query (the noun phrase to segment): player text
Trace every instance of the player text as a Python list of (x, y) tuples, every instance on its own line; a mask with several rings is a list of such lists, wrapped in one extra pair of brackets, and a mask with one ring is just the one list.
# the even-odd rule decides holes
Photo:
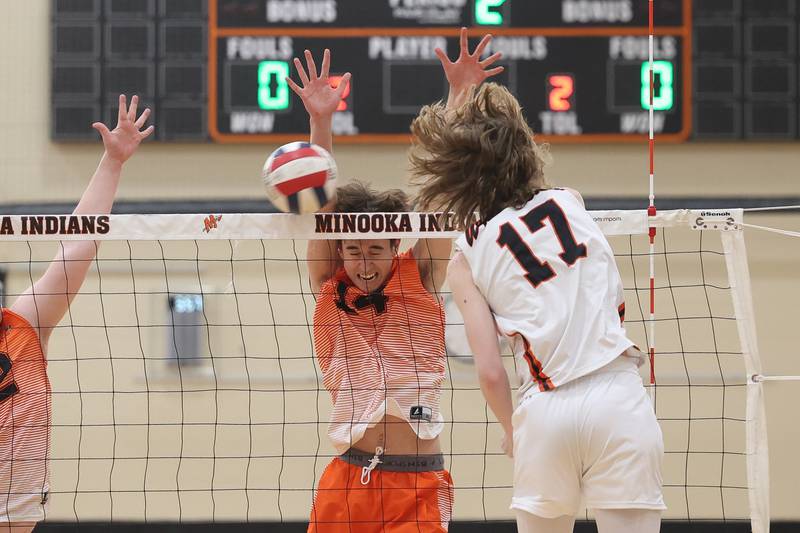
[(430, 36), (425, 36), (421, 37), (370, 37), (368, 45), (369, 59), (435, 59), (436, 57), (434, 50), (439, 47), (447, 53), (447, 43), (444, 37)]

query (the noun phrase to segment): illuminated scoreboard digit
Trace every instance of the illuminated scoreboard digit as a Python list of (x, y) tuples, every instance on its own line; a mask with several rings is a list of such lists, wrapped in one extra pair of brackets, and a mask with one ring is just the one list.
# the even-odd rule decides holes
[(258, 81), (259, 85), (258, 94), (258, 100), (259, 108), (266, 111), (280, 111), (288, 108), (290, 100), (290, 91), (288, 85), (285, 80), (290, 74), (289, 66), (287, 62), (283, 61), (262, 61), (258, 63)]
[(288, 87), (286, 76), (297, 76), (291, 61), (308, 49), (319, 59), (325, 47), (332, 49), (332, 83), (336, 85), (345, 71), (353, 75), (335, 114), (333, 128), (338, 142), (409, 142), (409, 126), (422, 106), (447, 97), (447, 83), (434, 50), (442, 47), (452, 59), (458, 54), (458, 26), (470, 25), (471, 47), (487, 31), (495, 36), (486, 53), (502, 52), (505, 71), (493, 81), (506, 85), (519, 100), (535, 132), (554, 142), (640, 141), (648, 131), (652, 80), (653, 126), (661, 140), (684, 141), (690, 132), (690, 45), (689, 0), (659, 0), (656, 15), (662, 20), (653, 43), (655, 60), (650, 71), (646, 1), (551, 0), (543, 3), (526, 0), (286, 0), (209, 0), (209, 131), (218, 142), (282, 142), (307, 137), (308, 119), (301, 101)]
[(504, 24), (505, 18), (498, 8), (500, 8), (505, 4), (506, 0), (475, 0), (474, 5), (474, 12), (475, 22), (477, 25), (498, 26)]
[(574, 97), (575, 83), (573, 74), (556, 74), (547, 76), (548, 88), (548, 109), (551, 111), (568, 111), (572, 109), (574, 104)]

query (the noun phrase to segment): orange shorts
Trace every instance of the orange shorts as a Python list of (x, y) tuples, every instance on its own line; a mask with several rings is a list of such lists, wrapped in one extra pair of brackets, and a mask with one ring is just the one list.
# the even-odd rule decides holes
[(428, 533), (447, 531), (452, 512), (453, 498), (453, 483), (449, 472), (443, 469), (443, 459), (441, 455), (425, 456), (382, 456), (382, 463), (366, 475), (363, 468), (369, 464), (369, 456), (349, 451), (342, 456), (335, 458), (326, 468), (319, 481), (311, 514), (308, 533)]

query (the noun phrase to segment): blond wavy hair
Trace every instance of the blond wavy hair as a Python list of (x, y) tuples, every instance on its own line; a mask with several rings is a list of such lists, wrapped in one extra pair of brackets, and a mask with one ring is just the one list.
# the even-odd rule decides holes
[(446, 109), (442, 102), (424, 107), (412, 124), (413, 142), (410, 154), (412, 183), (419, 186), (417, 201), (421, 208), (454, 213), (453, 221), (458, 228), (466, 228), (473, 222), (475, 212), (482, 221), (487, 221), (507, 207), (521, 207), (530, 200), (537, 191), (551, 187), (544, 174), (544, 168), (550, 159), (547, 145), (537, 145), (533, 139), (533, 132), (527, 123), (517, 100), (506, 88), (493, 83), (487, 83), (467, 96), (466, 103), (455, 109)]

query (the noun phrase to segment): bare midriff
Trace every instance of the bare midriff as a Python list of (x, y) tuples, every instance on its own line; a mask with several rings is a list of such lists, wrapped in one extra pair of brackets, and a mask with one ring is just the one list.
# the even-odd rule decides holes
[(367, 429), (364, 436), (352, 447), (369, 455), (375, 454), (378, 447), (382, 448), (385, 455), (425, 455), (441, 453), (441, 447), (438, 437), (431, 439), (420, 439), (406, 420), (389, 415), (387, 415), (373, 427)]

